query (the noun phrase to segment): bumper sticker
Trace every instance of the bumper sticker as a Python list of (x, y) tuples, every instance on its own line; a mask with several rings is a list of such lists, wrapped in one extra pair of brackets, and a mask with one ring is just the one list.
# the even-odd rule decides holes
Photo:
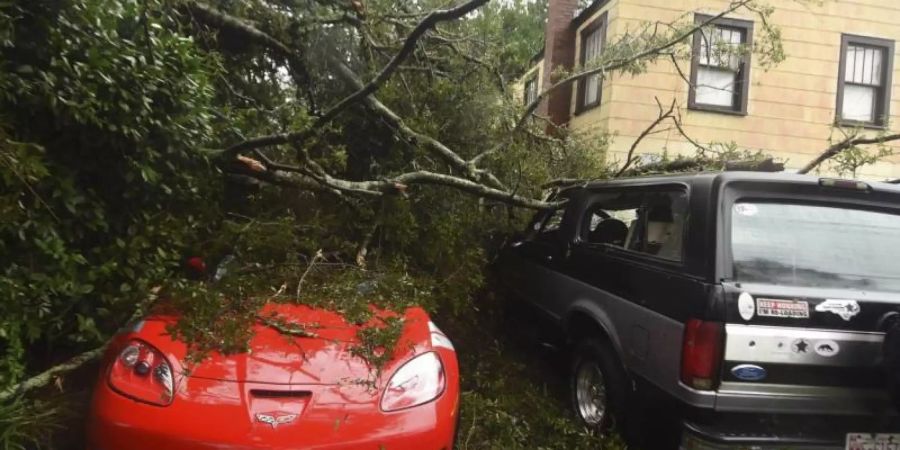
[(840, 350), (839, 344), (835, 341), (831, 340), (823, 340), (817, 341), (814, 345), (814, 349), (817, 354), (824, 357), (830, 357), (834, 356), (838, 354)]
[(809, 342), (804, 339), (800, 338), (793, 341), (791, 348), (793, 353), (798, 354), (804, 353), (808, 353), (810, 345)]
[(744, 216), (755, 216), (758, 212), (758, 208), (756, 205), (748, 203), (738, 203), (734, 205), (734, 211), (738, 214)]
[(810, 317), (808, 301), (764, 299), (761, 298), (757, 300), (757, 314), (762, 317), (802, 318), (804, 319)]
[(746, 321), (750, 321), (754, 316), (756, 307), (755, 305), (754, 298), (748, 292), (744, 292), (739, 295), (738, 301), (738, 307), (739, 313), (742, 319)]
[(857, 301), (853, 300), (844, 300), (828, 299), (816, 306), (816, 311), (821, 312), (830, 312), (839, 315), (843, 320), (848, 321), (850, 320), (859, 313), (861, 309)]

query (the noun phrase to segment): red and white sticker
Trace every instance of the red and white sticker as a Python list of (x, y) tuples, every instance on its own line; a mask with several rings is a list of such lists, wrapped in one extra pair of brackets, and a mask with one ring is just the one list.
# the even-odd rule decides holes
[(780, 300), (759, 298), (757, 301), (757, 315), (764, 317), (796, 318), (798, 319), (810, 317), (808, 302), (795, 300)]

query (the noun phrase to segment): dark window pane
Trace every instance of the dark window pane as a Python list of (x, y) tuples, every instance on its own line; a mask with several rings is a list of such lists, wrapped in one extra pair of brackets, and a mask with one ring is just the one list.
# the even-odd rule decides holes
[(589, 211), (583, 222), (586, 228), (583, 238), (592, 244), (617, 246), (671, 260), (682, 260), (683, 236), (687, 221), (687, 195), (683, 192), (658, 192), (645, 194), (625, 194), (600, 201)]

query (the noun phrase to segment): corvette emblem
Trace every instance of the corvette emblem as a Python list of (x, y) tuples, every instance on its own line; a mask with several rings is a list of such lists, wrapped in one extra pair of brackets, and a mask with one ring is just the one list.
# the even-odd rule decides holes
[(263, 414), (265, 413), (257, 413), (256, 416), (256, 420), (261, 423), (271, 425), (272, 428), (276, 428), (280, 425), (284, 425), (293, 422), (299, 416), (296, 414), (291, 414), (277, 415), (273, 413)]
[(838, 300), (830, 299), (818, 304), (814, 309), (819, 312), (830, 312), (839, 315), (843, 320), (848, 321), (850, 320), (859, 313), (861, 309), (857, 301), (853, 300)]

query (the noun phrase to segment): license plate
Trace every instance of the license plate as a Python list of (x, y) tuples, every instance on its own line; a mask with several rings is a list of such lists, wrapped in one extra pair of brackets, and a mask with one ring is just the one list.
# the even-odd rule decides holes
[(851, 433), (847, 435), (845, 450), (900, 450), (900, 434), (880, 434), (858, 433)]

